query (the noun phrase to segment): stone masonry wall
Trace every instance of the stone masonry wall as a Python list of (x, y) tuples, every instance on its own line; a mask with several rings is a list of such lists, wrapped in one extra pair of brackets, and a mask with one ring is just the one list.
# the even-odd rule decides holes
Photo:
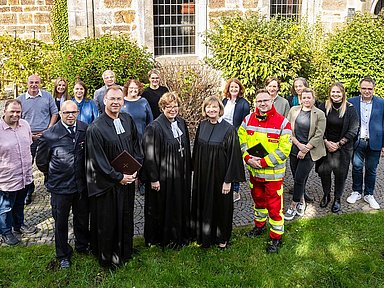
[(17, 36), (25, 39), (28, 38), (34, 38), (47, 42), (51, 42), (50, 26), (51, 22), (50, 12), (53, 4), (53, 0), (0, 0), (0, 34), (4, 34), (7, 33), (13, 36)]

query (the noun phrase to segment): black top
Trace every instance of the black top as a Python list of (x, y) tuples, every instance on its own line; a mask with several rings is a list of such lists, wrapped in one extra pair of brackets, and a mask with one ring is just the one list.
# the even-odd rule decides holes
[(326, 117), (326, 122), (327, 140), (334, 142), (337, 142), (342, 138), (341, 135), (343, 125), (345, 114), (344, 114), (342, 118), (339, 118), (339, 110), (336, 110), (341, 107), (341, 103), (334, 103), (332, 109), (331, 109)]
[(159, 86), (157, 90), (150, 88), (152, 87), (147, 87), (143, 92), (141, 96), (147, 100), (151, 108), (153, 116), (153, 119), (155, 119), (161, 114), (158, 104), (160, 97), (164, 94), (169, 91), (168, 88), (167, 88), (163, 86)]
[[(301, 110), (298, 115), (295, 121), (295, 126), (294, 131), (296, 139), (301, 143), (306, 144), (308, 143), (309, 132), (310, 128), (311, 119), (311, 111), (305, 111)], [(299, 151), (298, 147), (295, 145), (293, 145), (291, 154), (296, 156)]]
[(115, 170), (110, 164), (121, 152), (125, 150), (133, 156), (137, 161), (142, 162), (142, 151), (139, 143), (139, 139), (136, 127), (130, 115), (125, 113), (120, 113), (119, 117), (125, 132), (119, 135), (117, 134), (113, 123), (113, 119), (109, 117), (106, 113), (102, 113), (88, 128), (86, 136), (86, 165), (87, 177), (88, 195), (93, 196), (107, 193), (112, 187), (120, 185), (119, 183), (123, 178), (123, 174)]
[[(352, 104), (348, 102), (347, 107), (345, 114), (343, 118), (343, 124), (340, 131), (340, 138), (338, 141), (342, 140), (343, 144), (343, 149), (353, 149), (354, 139), (358, 133), (360, 123), (358, 114), (355, 108)], [(328, 135), (330, 126), (327, 124), (324, 136), (326, 139), (330, 139)], [(327, 122), (328, 120), (328, 116), (325, 109), (325, 104), (321, 104), (319, 108), (326, 114)]]

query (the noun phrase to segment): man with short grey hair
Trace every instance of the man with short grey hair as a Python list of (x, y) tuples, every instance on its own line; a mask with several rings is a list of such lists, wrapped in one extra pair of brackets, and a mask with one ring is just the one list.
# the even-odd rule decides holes
[[(41, 90), (41, 78), (35, 74), (28, 77), (28, 90), (17, 98), (22, 104), (22, 118), (28, 122), (31, 128), (33, 141), (31, 145), (32, 163), (33, 163), (35, 156), (39, 138), (41, 137), (43, 132), (55, 124), (58, 118), (58, 110), (55, 101), (49, 92)], [(26, 206), (32, 202), (32, 194), (35, 189), (33, 180), (29, 187), (25, 200)]]
[(100, 115), (105, 112), (105, 107), (103, 99), (104, 99), (104, 95), (105, 95), (108, 88), (109, 87), (115, 84), (116, 78), (115, 73), (111, 70), (105, 70), (102, 75), (103, 81), (106, 84), (94, 92), (94, 100), (98, 108), (99, 112)]

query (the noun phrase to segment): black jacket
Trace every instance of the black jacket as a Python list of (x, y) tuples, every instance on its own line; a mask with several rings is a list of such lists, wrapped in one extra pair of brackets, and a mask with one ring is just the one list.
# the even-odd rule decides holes
[(86, 193), (85, 164), (85, 141), (86, 131), (88, 126), (83, 122), (77, 120), (75, 138), (71, 137), (68, 131), (60, 121), (43, 133), (42, 137), (39, 140), (39, 144), (36, 156), (36, 164), (39, 170), (45, 174), (46, 178), (45, 186), (50, 193), (60, 194)]
[[(236, 103), (234, 111), (233, 120), (233, 125), (237, 130), (245, 117), (249, 114), (250, 114), (250, 105), (248, 101), (245, 98), (241, 97), (237, 97), (236, 102), (235, 100)], [(228, 101), (228, 98), (224, 98), (222, 102), (225, 107)]]

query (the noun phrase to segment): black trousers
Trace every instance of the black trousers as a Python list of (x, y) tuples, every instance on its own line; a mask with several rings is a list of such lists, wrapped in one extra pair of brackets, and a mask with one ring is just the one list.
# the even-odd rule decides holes
[(335, 198), (340, 198), (342, 195), (344, 190), (349, 168), (350, 162), (352, 156), (353, 150), (351, 149), (345, 149), (343, 148), (332, 153), (328, 152), (326, 156), (320, 160), (321, 162), (318, 168), (318, 173), (321, 179), (324, 194), (330, 194), (331, 190), (332, 180), (331, 178), (333, 172), (334, 175), (334, 192)]
[[(35, 155), (36, 157), (37, 148), (39, 143), (39, 139), (33, 141), (30, 147), (32, 158), (32, 164), (34, 163)], [(27, 187), (27, 195), (32, 195), (35, 190), (34, 180), (32, 180), (32, 181)]]
[(303, 158), (305, 159), (298, 159), (296, 155), (290, 155), (290, 165), (294, 180), (294, 184), (293, 199), (294, 202), (301, 202), (301, 200), (304, 194), (305, 190), (306, 183), (310, 172), (315, 163), (311, 158), (308, 152), (307, 155)]
[(56, 257), (60, 260), (64, 258), (70, 258), (73, 251), (72, 247), (68, 243), (68, 220), (71, 207), (72, 207), (73, 219), (73, 224), (75, 239), (75, 249), (78, 251), (83, 251), (89, 248), (89, 210), (88, 197), (79, 193), (69, 194), (59, 194), (51, 193), (51, 198), (52, 214), (55, 221), (55, 235)]

